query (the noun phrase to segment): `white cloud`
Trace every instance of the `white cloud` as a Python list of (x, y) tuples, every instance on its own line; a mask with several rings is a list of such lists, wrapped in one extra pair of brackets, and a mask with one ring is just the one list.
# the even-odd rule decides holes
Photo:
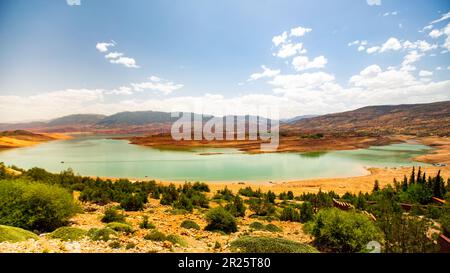
[(416, 70), (416, 67), (411, 64), (413, 64), (419, 61), (424, 55), (423, 53), (418, 53), (418, 51), (416, 50), (411, 50), (404, 58), (401, 66), (401, 70), (406, 71), (412, 71)]
[(368, 0), (366, 1), (369, 6), (375, 6), (373, 5), (380, 6), (381, 4), (381, 0)]
[(393, 37), (390, 37), (381, 47), (380, 52), (384, 52), (392, 50), (396, 51), (401, 49), (402, 47), (402, 46), (397, 38)]
[(305, 34), (310, 32), (313, 30), (310, 28), (306, 28), (299, 26), (300, 27), (293, 28), (291, 29), (290, 34), (291, 38), (292, 36), (297, 37), (301, 37), (305, 35)]
[(294, 44), (290, 43), (286, 44), (283, 44), (279, 50), (275, 55), (281, 58), (286, 58), (298, 54), (296, 53), (300, 53), (302, 54), (306, 53), (306, 49), (303, 48), (303, 44), (301, 43)]
[(121, 64), (125, 66), (125, 67), (132, 68), (139, 68), (139, 67), (136, 63), (135, 59), (127, 57), (120, 57), (116, 59), (110, 59), (110, 62), (114, 64)]
[(266, 78), (271, 78), (279, 74), (280, 74), (280, 70), (272, 70), (263, 65), (263, 66), (260, 67), (263, 69), (263, 72), (259, 73), (253, 73), (247, 81), (251, 81), (258, 80), (258, 79), (268, 77)]
[(115, 46), (115, 44), (113, 43), (99, 42), (101, 43), (97, 43), (96, 46), (97, 50), (103, 53), (108, 51), (108, 48), (111, 47)]
[(277, 87), (285, 89), (305, 88), (306, 87), (311, 88), (316, 87), (328, 82), (334, 81), (335, 77), (332, 75), (322, 72), (316, 72), (314, 73), (293, 74), (287, 75), (278, 75), (271, 81), (269, 83)]
[(110, 53), (106, 55), (105, 54), (105, 58), (110, 59), (116, 59), (123, 56), (125, 54), (117, 52), (116, 52), (112, 52)]
[(447, 49), (447, 53), (450, 49), (450, 22), (443, 30), (444, 34), (447, 36), (445, 41), (443, 45), (441, 46)]
[(435, 39), (443, 35), (443, 33), (439, 30), (436, 29), (432, 30), (429, 34), (429, 36)]
[(403, 42), (403, 45), (402, 45), (404, 49), (412, 50), (417, 49), (423, 52), (429, 51), (437, 48), (437, 45), (433, 45), (424, 40), (418, 40), (414, 42), (411, 42), (407, 40), (408, 41)]
[(72, 6), (80, 6), (81, 4), (81, 0), (66, 0), (67, 5)]
[(158, 91), (164, 94), (165, 95), (167, 95), (171, 93), (176, 90), (180, 89), (184, 86), (181, 84), (176, 84), (172, 82), (160, 79), (160, 78), (153, 76), (149, 78), (150, 81), (138, 83), (132, 83), (131, 86), (132, 86), (134, 91), (141, 92), (147, 90)]
[(396, 11), (392, 11), (394, 12), (387, 12), (383, 14), (384, 17), (392, 15), (390, 16), (394, 16), (398, 14), (398, 12)]
[(375, 47), (371, 47), (366, 50), (367, 53), (370, 54), (371, 54), (375, 53), (380, 50), (380, 47), (378, 46), (373, 46)]
[(278, 36), (274, 36), (272, 40), (272, 41), (276, 47), (277, 46), (278, 46), (286, 42), (287, 36), (288, 38), (288, 34), (286, 31), (284, 32), (280, 35)]
[(422, 70), (419, 72), (419, 76), (422, 77), (430, 77), (434, 74), (433, 73), (432, 71)]
[(354, 45), (357, 45), (361, 42), (358, 40), (354, 40), (356, 41), (350, 42), (348, 44), (349, 48), (350, 47)]
[(292, 64), (297, 71), (301, 71), (314, 68), (324, 68), (328, 61), (324, 56), (320, 56), (315, 58), (311, 61), (309, 61), (309, 58), (305, 56), (298, 56), (293, 59)]
[(361, 45), (358, 47), (358, 51), (364, 51), (365, 49), (365, 47)]
[(442, 15), (441, 18), (438, 19), (431, 22), (430, 24), (435, 24), (442, 21), (446, 20), (450, 18), (450, 12), (447, 13)]

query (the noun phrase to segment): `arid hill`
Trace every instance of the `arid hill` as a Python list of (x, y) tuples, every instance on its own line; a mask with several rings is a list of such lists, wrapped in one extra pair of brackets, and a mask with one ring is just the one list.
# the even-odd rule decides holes
[(427, 135), (435, 135), (446, 136), (450, 135), (450, 101), (435, 103), (387, 106), (370, 106), (351, 111), (325, 115), (313, 118), (303, 119), (291, 124), (285, 124), (282, 128), (291, 133), (310, 133), (346, 134), (377, 135), (400, 134)]
[(0, 149), (5, 148), (13, 148), (29, 146), (34, 145), (38, 143), (49, 141), (57, 139), (57, 137), (41, 134), (36, 134), (28, 131), (22, 130), (17, 130), (13, 131), (8, 131), (0, 132)]

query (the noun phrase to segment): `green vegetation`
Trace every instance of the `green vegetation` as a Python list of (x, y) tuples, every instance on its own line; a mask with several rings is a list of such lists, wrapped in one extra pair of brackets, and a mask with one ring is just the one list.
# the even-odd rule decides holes
[(166, 235), (159, 231), (155, 230), (144, 236), (145, 241), (146, 240), (157, 241), (165, 241), (166, 239)]
[(222, 207), (216, 207), (218, 208), (211, 209), (206, 215), (207, 221), (208, 219), (208, 224), (205, 229), (205, 230), (214, 231), (222, 231), (226, 233), (230, 233), (238, 231), (237, 230), (237, 224), (234, 216)]
[(49, 185), (41, 183), (32, 183), (25, 179), (19, 179), (15, 180), (0, 180), (0, 224), (18, 227), (30, 230), (42, 232), (51, 231), (59, 227), (66, 225), (69, 218), (80, 210), (75, 203), (70, 193), (66, 190), (60, 187), (53, 185)]
[(269, 202), (266, 198), (259, 197), (257, 198), (251, 198), (247, 201), (249, 205), (250, 210), (254, 212), (255, 215), (260, 216), (266, 216), (273, 215), (275, 212), (275, 207), (273, 203)]
[(239, 195), (234, 196), (236, 197), (232, 197), (231, 202), (225, 206), (225, 209), (230, 212), (233, 216), (238, 217), (243, 217), (245, 216), (246, 208), (242, 199)]
[(143, 216), (143, 220), (139, 225), (139, 227), (142, 229), (154, 229), (156, 228), (154, 224), (150, 222), (149, 223), (148, 216), (146, 215)]
[(112, 222), (108, 224), (107, 223), (106, 227), (118, 232), (122, 232), (128, 234), (130, 234), (134, 232), (134, 230), (131, 225), (124, 223), (116, 222)]
[(252, 253), (317, 253), (318, 251), (314, 248), (308, 245), (299, 243), (297, 242), (280, 238), (262, 237), (258, 237), (244, 236), (231, 242), (231, 248), (233, 252)]
[(101, 220), (101, 221), (105, 223), (118, 222), (125, 222), (126, 215), (122, 213), (119, 213), (117, 209), (111, 207), (106, 209), (104, 215)]
[(300, 207), (300, 222), (305, 223), (312, 220), (314, 216), (314, 213), (312, 205), (310, 202), (303, 202)]
[(312, 234), (315, 238), (315, 244), (320, 247), (335, 252), (356, 252), (363, 251), (366, 245), (371, 241), (375, 241), (382, 242), (383, 236), (379, 229), (371, 222), (367, 216), (353, 212), (342, 211), (336, 208), (320, 210), (314, 220), (306, 227), (306, 231)]
[(16, 242), (25, 241), (29, 239), (33, 239), (37, 240), (39, 237), (35, 234), (29, 231), (20, 228), (2, 225), (0, 225), (0, 242), (10, 242), (14, 243)]
[(281, 228), (273, 224), (269, 224), (265, 225), (263, 223), (255, 221), (250, 224), (249, 227), (254, 230), (259, 230), (273, 232), (281, 232), (282, 230)]
[(105, 242), (117, 237), (117, 232), (109, 228), (103, 228), (99, 229), (97, 228), (93, 228), (88, 231), (87, 235), (91, 240), (98, 241), (105, 241)]
[(284, 208), (280, 216), (280, 220), (283, 221), (300, 222), (301, 217), (300, 216), (300, 212), (292, 206), (287, 206), (289, 207)]
[(180, 226), (187, 229), (191, 229), (200, 230), (200, 226), (194, 221), (190, 220), (184, 220), (181, 224)]
[(174, 244), (174, 245), (178, 245), (182, 247), (187, 247), (187, 242), (180, 236), (173, 234), (169, 234), (171, 235), (166, 236), (165, 240), (166, 240)]
[(49, 234), (49, 238), (60, 239), (64, 241), (74, 241), (79, 240), (86, 236), (87, 235), (87, 231), (79, 228), (73, 227), (61, 227)]
[(315, 134), (304, 134), (300, 136), (300, 138), (305, 139), (322, 139), (324, 136), (325, 135), (321, 133), (317, 133)]

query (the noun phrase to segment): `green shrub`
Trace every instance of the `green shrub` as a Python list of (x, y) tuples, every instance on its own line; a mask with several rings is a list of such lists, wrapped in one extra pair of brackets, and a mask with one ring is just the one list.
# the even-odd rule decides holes
[(103, 228), (99, 229), (97, 228), (93, 228), (88, 231), (87, 235), (91, 240), (98, 241), (105, 241), (105, 242), (110, 240), (113, 238), (117, 237), (117, 232), (109, 228)]
[(279, 227), (273, 224), (268, 224), (265, 226), (265, 230), (272, 232), (282, 232), (282, 229)]
[(275, 208), (273, 204), (262, 198), (252, 198), (248, 200), (250, 210), (254, 212), (256, 215), (261, 216), (265, 216), (273, 214), (275, 212)]
[(220, 249), (221, 248), (221, 244), (217, 241), (216, 240), (214, 247), (214, 249)]
[(148, 216), (144, 215), (143, 217), (143, 221), (139, 224), (139, 227), (142, 229), (154, 229), (155, 227), (156, 226), (152, 223), (148, 221)]
[(115, 241), (111, 242), (108, 246), (114, 249), (118, 249), (122, 246), (121, 245), (119, 241)]
[(381, 242), (383, 236), (380, 230), (371, 222), (367, 216), (353, 212), (344, 211), (334, 208), (330, 209), (324, 209), (318, 212), (314, 221), (308, 223), (309, 225), (305, 226), (305, 229), (315, 237), (315, 244), (321, 248), (336, 252), (358, 252), (363, 250), (370, 241), (377, 241)]
[(318, 252), (315, 248), (308, 245), (285, 239), (280, 238), (262, 237), (243, 236), (231, 242), (231, 249), (233, 252), (252, 253), (316, 253)]
[(164, 233), (154, 230), (156, 231), (153, 231), (144, 236), (145, 241), (146, 240), (157, 241), (165, 241), (166, 239), (166, 235)]
[(230, 233), (238, 231), (237, 230), (237, 224), (234, 216), (232, 215), (222, 207), (216, 207), (218, 208), (211, 209), (206, 215), (207, 221), (208, 219), (208, 224), (205, 229), (205, 230), (214, 231), (222, 231), (226, 233)]
[(131, 242), (127, 243), (127, 244), (125, 248), (126, 249), (128, 249), (126, 250), (132, 249), (136, 247), (136, 244)]
[(0, 242), (4, 242), (6, 241), (14, 243), (16, 242), (25, 241), (29, 239), (33, 239), (38, 240), (39, 238), (37, 235), (29, 231), (20, 228), (1, 225), (0, 226)]
[(125, 222), (125, 219), (126, 217), (123, 213), (119, 213), (117, 209), (111, 207), (111, 208), (106, 209), (104, 215), (101, 220), (101, 221), (105, 223), (118, 222)]
[(283, 221), (289, 221), (296, 222), (300, 222), (300, 213), (294, 207), (290, 206), (289, 206), (285, 208), (284, 208), (280, 216), (280, 220)]
[(303, 202), (300, 208), (300, 222), (305, 223), (312, 220), (314, 216), (314, 213), (312, 204), (310, 202), (304, 201), (306, 202)]
[(263, 230), (265, 229), (265, 225), (260, 222), (254, 221), (256, 222), (252, 222), (249, 226), (251, 228), (255, 230)]
[(87, 233), (87, 231), (79, 228), (73, 227), (62, 227), (57, 229), (51, 233), (49, 235), (50, 238), (60, 239), (64, 241), (74, 241), (82, 239)]
[(187, 245), (186, 241), (181, 237), (177, 235), (173, 234), (169, 234), (171, 235), (166, 236), (165, 240), (166, 240), (174, 244), (177, 244), (181, 246), (182, 247), (186, 247)]
[(71, 194), (66, 190), (57, 186), (34, 182), (30, 182), (26, 180), (21, 179), (19, 180), (0, 180), (0, 224), (18, 227), (30, 230), (36, 230), (42, 232), (51, 231), (59, 227), (66, 225), (70, 217), (79, 211), (79, 207), (75, 204)]
[(238, 217), (243, 217), (245, 216), (246, 206), (245, 207), (243, 200), (238, 196), (240, 195), (236, 195), (233, 199), (232, 197), (231, 203), (227, 204), (225, 207), (226, 210), (230, 212), (233, 216)]
[(180, 226), (187, 229), (191, 229), (200, 230), (200, 226), (195, 222), (191, 220), (184, 220), (181, 224)]
[(442, 227), (443, 233), (445, 236), (450, 238), (450, 208), (446, 208), (446, 210), (444, 210), (444, 214), (443, 212), (440, 219), (440, 221)]
[(131, 225), (124, 223), (116, 222), (112, 222), (108, 224), (107, 223), (106, 227), (118, 232), (122, 232), (128, 234), (130, 234), (134, 232), (134, 231)]
[(192, 203), (192, 200), (182, 193), (178, 198), (173, 204), (173, 207), (176, 209), (180, 209), (185, 210), (189, 212), (192, 212), (194, 207)]
[(147, 201), (147, 195), (143, 194), (129, 194), (121, 200), (120, 204), (121, 208), (122, 208), (127, 211), (139, 211), (143, 210), (144, 206)]

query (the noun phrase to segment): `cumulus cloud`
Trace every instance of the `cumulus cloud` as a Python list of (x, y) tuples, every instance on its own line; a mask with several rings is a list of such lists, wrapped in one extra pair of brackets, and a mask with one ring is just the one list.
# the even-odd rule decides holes
[(317, 57), (310, 61), (308, 57), (306, 56), (298, 56), (293, 59), (292, 64), (294, 68), (298, 71), (301, 71), (314, 68), (324, 68), (328, 61), (324, 56), (321, 56)]
[(111, 42), (112, 43), (104, 42), (99, 42), (101, 43), (97, 43), (96, 46), (97, 50), (103, 53), (108, 51), (109, 49), (109, 47), (111, 47), (115, 46), (115, 44)]
[(263, 69), (263, 72), (257, 73), (253, 73), (248, 80), (248, 81), (252, 81), (267, 77), (267, 78), (271, 78), (279, 74), (280, 74), (280, 70), (272, 70), (263, 65), (263, 66), (260, 67)]
[(419, 72), (419, 76), (422, 77), (430, 77), (434, 74), (433, 73), (432, 71), (422, 70)]
[(72, 6), (80, 6), (81, 4), (81, 0), (66, 0), (67, 5)]
[(373, 46), (375, 47), (371, 47), (366, 50), (367, 53), (370, 54), (371, 54), (375, 53), (380, 50), (380, 47), (378, 46)]
[(384, 52), (392, 50), (395, 51), (399, 50), (403, 47), (402, 46), (397, 38), (393, 37), (390, 37), (381, 47), (380, 52)]
[(163, 93), (161, 94), (167, 95), (171, 93), (176, 90), (180, 89), (185, 85), (181, 84), (176, 84), (172, 82), (161, 79), (160, 78), (155, 76), (151, 76), (148, 81), (143, 82), (139, 83), (132, 83), (131, 85), (134, 91), (141, 92), (147, 90), (157, 91)]
[[(118, 52), (111, 52), (105, 55), (105, 59), (109, 59), (110, 63), (115, 64), (120, 64), (128, 68), (138, 68), (140, 67), (136, 64), (136, 60), (134, 58), (126, 57), (124, 53)], [(117, 45), (116, 44), (115, 42), (108, 43), (104, 42), (100, 42), (102, 43), (98, 43), (97, 42), (96, 47), (99, 52), (104, 53), (108, 52), (109, 48), (109, 47), (113, 47)]]
[(302, 43), (292, 44), (293, 43), (289, 43), (287, 44), (283, 44), (277, 53), (275, 54), (277, 57), (284, 58), (290, 57), (297, 54), (298, 53), (304, 54), (307, 52)]
[(367, 4), (370, 6), (380, 6), (381, 4), (381, 0), (366, 0)]
[(429, 34), (429, 36), (435, 39), (438, 38), (444, 34), (440, 31), (441, 30), (436, 29), (432, 30)]
[(312, 29), (310, 28), (306, 28), (299, 26), (300, 27), (293, 28), (291, 29), (290, 34), (291, 38), (292, 36), (297, 37), (301, 37), (305, 35), (307, 33), (312, 31)]
[(285, 43), (286, 39), (288, 38), (288, 34), (286, 30), (285, 33), (284, 31), (281, 35), (275, 36), (273, 37), (272, 41), (276, 47), (277, 46), (278, 46), (284, 43)]

